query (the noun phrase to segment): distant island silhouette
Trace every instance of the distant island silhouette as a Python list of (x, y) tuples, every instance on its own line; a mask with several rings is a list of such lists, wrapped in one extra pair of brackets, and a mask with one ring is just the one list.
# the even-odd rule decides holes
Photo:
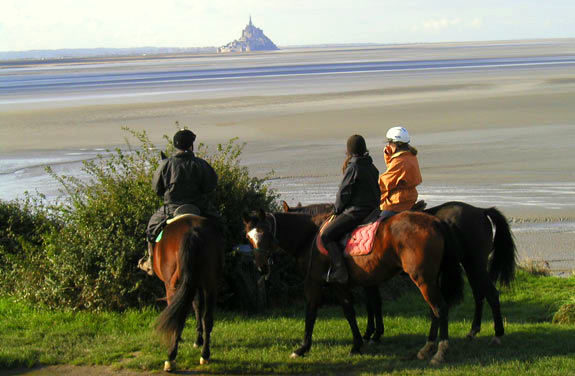
[(250, 15), (249, 23), (244, 29), (240, 38), (229, 43), (217, 49), (219, 53), (246, 52), (255, 51), (259, 51), (280, 50), (263, 32), (263, 30), (253, 25), (252, 20)]

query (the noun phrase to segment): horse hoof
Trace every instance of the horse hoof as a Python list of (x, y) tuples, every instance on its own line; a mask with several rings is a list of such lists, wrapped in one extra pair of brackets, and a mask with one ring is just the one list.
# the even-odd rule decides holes
[(428, 341), (424, 346), (424, 347), (419, 350), (417, 354), (417, 358), (420, 360), (424, 360), (429, 357), (431, 353), (435, 350), (435, 343), (431, 341)]
[(204, 357), (200, 357), (200, 365), (207, 365), (209, 362), (209, 360), (207, 359), (202, 358)]
[(174, 370), (175, 368), (175, 361), (165, 361), (164, 366), (164, 371), (166, 372), (170, 372)]
[(470, 341), (474, 339), (479, 332), (479, 330), (473, 329), (472, 330), (471, 329), (467, 335), (466, 334), (466, 339)]
[(435, 357), (433, 357), (430, 362), (430, 365), (433, 366), (438, 366), (443, 363), (443, 359), (439, 359)]
[(300, 357), (300, 355), (299, 355), (295, 352), (293, 352), (290, 356), (291, 359), (295, 359)]
[(431, 360), (430, 363), (432, 366), (436, 366), (444, 362), (445, 360), (445, 355), (448, 349), (449, 345), (448, 340), (444, 340), (439, 342), (438, 350)]
[(502, 342), (501, 341), (501, 337), (497, 337), (497, 336), (491, 339), (489, 343), (490, 346), (500, 346)]

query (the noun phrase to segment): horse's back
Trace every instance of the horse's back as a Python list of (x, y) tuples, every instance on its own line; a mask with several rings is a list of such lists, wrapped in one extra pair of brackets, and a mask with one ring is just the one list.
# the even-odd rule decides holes
[(456, 233), (462, 245), (462, 261), (464, 264), (469, 261), (475, 264), (487, 262), (487, 258), (493, 247), (493, 233), (492, 224), (486, 213), (486, 209), (481, 208), (461, 202), (449, 202), (425, 211), (436, 216), (447, 223)]
[[(197, 268), (199, 275), (195, 276), (200, 280), (217, 278), (223, 269), (224, 249), (223, 239), (218, 226), (214, 221), (209, 218), (190, 214), (186, 214), (179, 217), (177, 220), (170, 223), (164, 228), (164, 233), (156, 248), (159, 254), (156, 258), (159, 262), (158, 266), (161, 271), (161, 275), (157, 275), (164, 281), (178, 275), (177, 271), (179, 256), (179, 252), (184, 251), (191, 252), (195, 252), (193, 260), (203, 267)], [(185, 244), (194, 244), (196, 248), (186, 250), (182, 249)], [(186, 242), (186, 237), (195, 237), (197, 240), (193, 242)]]

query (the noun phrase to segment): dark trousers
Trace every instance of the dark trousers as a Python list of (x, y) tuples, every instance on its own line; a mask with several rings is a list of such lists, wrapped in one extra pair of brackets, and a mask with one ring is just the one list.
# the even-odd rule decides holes
[(372, 209), (365, 210), (359, 210), (347, 212), (345, 211), (332, 220), (324, 229), (321, 236), (322, 243), (327, 244), (331, 242), (337, 242), (344, 236), (349, 233), (359, 225), (360, 225), (367, 215), (371, 213)]
[(162, 230), (165, 225), (166, 221), (173, 216), (173, 214), (179, 205), (167, 204), (169, 205), (162, 205), (151, 217), (148, 223), (146, 231), (147, 240), (153, 243)]
[(380, 219), (386, 219), (398, 213), (399, 212), (388, 210), (382, 210), (379, 216)]

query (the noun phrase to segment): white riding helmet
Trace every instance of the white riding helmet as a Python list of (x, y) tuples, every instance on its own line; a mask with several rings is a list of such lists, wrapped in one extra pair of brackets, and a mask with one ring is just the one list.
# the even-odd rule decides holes
[(405, 143), (409, 143), (410, 141), (410, 136), (408, 132), (405, 128), (400, 126), (396, 126), (389, 129), (386, 134), (386, 137), (389, 141)]

